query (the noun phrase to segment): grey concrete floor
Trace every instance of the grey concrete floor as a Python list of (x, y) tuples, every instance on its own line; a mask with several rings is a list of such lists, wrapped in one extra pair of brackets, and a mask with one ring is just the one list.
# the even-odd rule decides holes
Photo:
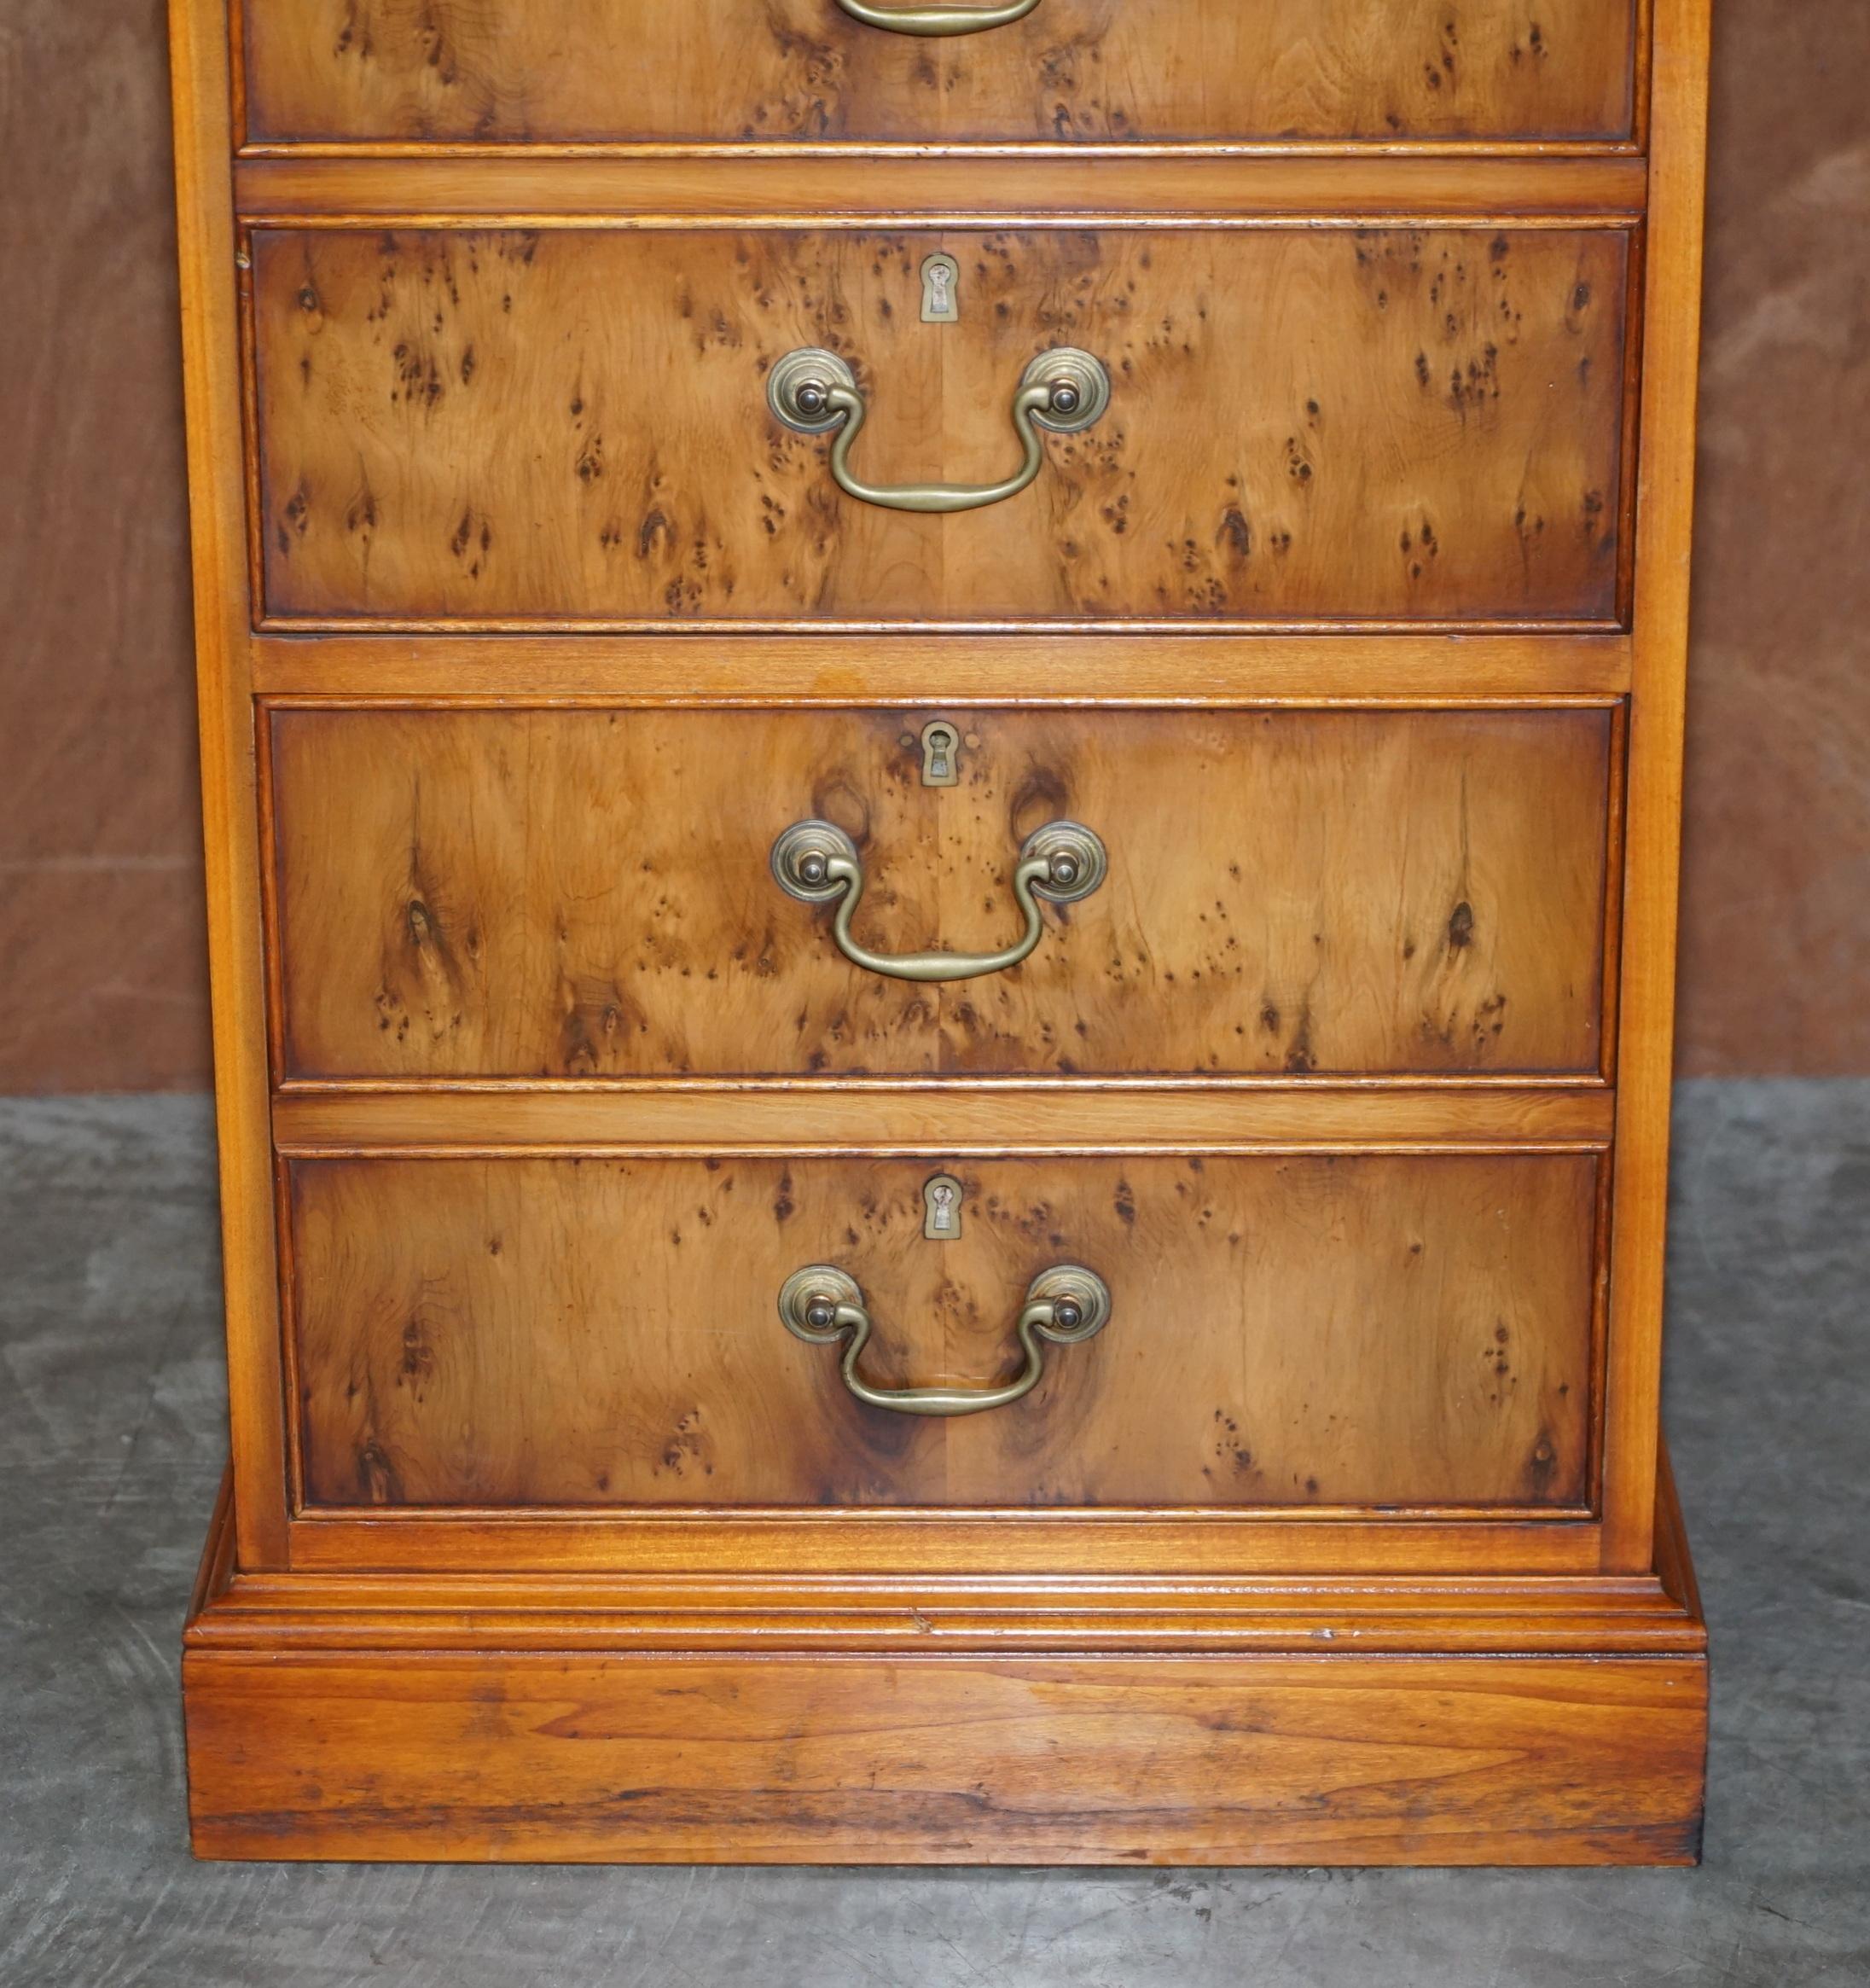
[(1569, 1988), (1652, 1983), (1838, 1988), (1870, 1982), (1870, 1084), (1692, 1084), (1680, 1096), (1669, 1357), (1670, 1428), (1716, 1647), (1712, 1776), (1705, 1867), (1693, 1873), (797, 1871), (196, 1866), (186, 1853), (177, 1694), (177, 1631), (224, 1450), (209, 1115), (192, 1099), (0, 1102), (0, 1981), (9, 1988)]

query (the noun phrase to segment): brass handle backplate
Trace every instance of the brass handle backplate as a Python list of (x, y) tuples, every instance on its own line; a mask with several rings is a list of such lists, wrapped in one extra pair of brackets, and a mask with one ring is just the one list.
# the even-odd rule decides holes
[(1019, 1376), (1001, 1386), (978, 1389), (927, 1387), (893, 1390), (876, 1388), (862, 1379), (857, 1368), (874, 1326), (860, 1287), (848, 1273), (832, 1265), (810, 1265), (788, 1277), (779, 1296), (779, 1314), (788, 1330), (813, 1346), (846, 1341), (839, 1368), (845, 1385), (857, 1399), (879, 1409), (920, 1416), (956, 1417), (1008, 1406), (1031, 1392), (1044, 1375), (1043, 1341), (1063, 1346), (1081, 1343), (1094, 1337), (1110, 1321), (1112, 1294), (1102, 1279), (1081, 1265), (1061, 1264), (1041, 1272), (1030, 1284), (1015, 1331), (1026, 1358)]
[(1005, 3), (985, 7), (882, 7), (868, 4), (867, 0), (837, 0), (845, 14), (865, 25), (917, 37), (951, 37), (977, 32), (1014, 23), (1033, 12), (1039, 0), (1005, 0)]
[(1087, 898), (1099, 887), (1107, 873), (1107, 855), (1094, 831), (1071, 821), (1055, 821), (1037, 830), (1023, 844), (1013, 876), (1013, 892), (1025, 916), (1025, 931), (1012, 945), (995, 953), (973, 955), (937, 951), (892, 956), (874, 952), (854, 939), (851, 927), (866, 883), (862, 858), (853, 839), (834, 823), (807, 819), (786, 828), (773, 845), (769, 861), (775, 878), (788, 894), (808, 904), (838, 901), (833, 925), (836, 943), (851, 962), (880, 976), (922, 983), (955, 982), (1008, 970), (1020, 964), (1036, 950), (1044, 929), (1037, 897), (1067, 904)]
[(834, 433), (829, 455), (832, 474), (846, 496), (889, 509), (927, 514), (953, 514), (997, 503), (1024, 491), (1037, 477), (1044, 459), (1040, 428), (1060, 433), (1079, 433), (1093, 426), (1110, 404), (1111, 385), (1107, 370), (1095, 357), (1077, 348), (1060, 347), (1040, 354), (1028, 364), (1013, 402), (1013, 421), (1024, 450), (1020, 467), (1008, 479), (984, 485), (928, 485), (881, 486), (866, 483), (851, 471), (849, 457), (866, 416), (866, 404), (851, 365), (838, 355), (819, 348), (801, 348), (787, 353), (771, 368), (766, 392), (771, 413), (784, 425), (804, 434)]

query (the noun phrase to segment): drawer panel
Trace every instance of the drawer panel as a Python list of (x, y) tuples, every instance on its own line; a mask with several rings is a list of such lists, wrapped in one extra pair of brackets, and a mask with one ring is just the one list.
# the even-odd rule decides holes
[(964, 38), (924, 39), (851, 20), (833, 0), (704, 0), (680, 8), (636, 0), (246, 0), (247, 134), (254, 142), (452, 141), (497, 145), (597, 142), (987, 142), (1084, 145), (1298, 139), (1378, 142), (1623, 139), (1631, 130), (1633, 0), (1041, 0), (1025, 20)]
[[(1612, 624), (1618, 613), (1628, 235), (1625, 230), (1275, 227), (996, 233), (746, 230), (263, 231), (253, 238), (259, 539), (266, 615), (276, 622), (487, 626), (696, 624)], [(1084, 433), (1036, 434), (1042, 468), (1017, 497), (950, 515), (909, 513), (848, 495), (833, 482), (829, 441), (781, 425), (767, 405), (768, 375), (792, 352), (830, 347), (849, 361), (866, 410), (849, 474), (874, 485), (995, 484), (1025, 460), (1013, 404), (1028, 364), (1063, 346), (1083, 347), (1109, 370), (1110, 405)], [(923, 264), (938, 251), (955, 261), (958, 322), (922, 323)]]
[[(1588, 1496), (1598, 1160), (1588, 1154), (1239, 1157), (1156, 1155), (989, 1160), (745, 1157), (302, 1160), (291, 1165), (293, 1290), (303, 1494), (311, 1506), (1184, 1506), (1558, 1508)], [(1032, 1279), (1068, 1261), (1095, 1270), (1112, 1294), (1108, 1323), (1083, 1344), (1041, 1345), (1043, 1377), (1013, 1404), (955, 1419), (907, 1415), (857, 1400), (839, 1376), (838, 1346), (803, 1343), (780, 1320), (777, 1295), (794, 1270), (827, 1264), (853, 1278), (875, 1326), (857, 1370), (875, 1388), (1004, 1385), (1024, 1369), (1013, 1329)], [(958, 1240), (926, 1241), (925, 1188), (938, 1167), (957, 1183)]]
[[(1595, 1074), (1600, 1061), (1607, 824), (1617, 727), (1612, 710), (1473, 711), (334, 710), (279, 707), (269, 714), (282, 1075), (288, 1078), (648, 1078), (682, 1075)], [(790, 824), (816, 817), (849, 834), (865, 878), (850, 938), (877, 953), (992, 953), (1024, 931), (1013, 876), (1027, 838), (1062, 819), (1095, 830), (1108, 857), (1106, 881), (1077, 903), (1038, 903), (1042, 936), (1022, 964), (944, 985), (894, 979), (839, 951), (833, 905), (788, 897), (769, 869), (769, 851)], [(952, 730), (955, 786), (924, 784), (930, 724)]]

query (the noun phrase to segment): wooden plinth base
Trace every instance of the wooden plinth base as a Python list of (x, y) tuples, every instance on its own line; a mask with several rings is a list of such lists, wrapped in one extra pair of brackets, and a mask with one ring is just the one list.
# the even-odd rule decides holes
[(184, 1672), (194, 1846), (201, 1857), (272, 1859), (1077, 1864), (1681, 1864), (1699, 1856), (1707, 1704), (1704, 1635), (1670, 1498), (1656, 1577), (1638, 1580), (1099, 1584), (892, 1584), (636, 1583), (573, 1577), (229, 1576), (223, 1515), (188, 1632)]

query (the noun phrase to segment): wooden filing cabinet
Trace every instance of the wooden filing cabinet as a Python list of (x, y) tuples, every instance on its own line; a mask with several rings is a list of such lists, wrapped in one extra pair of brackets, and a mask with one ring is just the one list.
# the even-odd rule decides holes
[(171, 0), (232, 1403), (232, 1463), (187, 1632), (184, 1671), (194, 1841), (211, 1857), (853, 1862), (1673, 1863), (1698, 1854), (1706, 1716), (1705, 1640), (1658, 1431), (1658, 1369), (1708, 0), (1025, 0), (970, 9), (882, 0)]

